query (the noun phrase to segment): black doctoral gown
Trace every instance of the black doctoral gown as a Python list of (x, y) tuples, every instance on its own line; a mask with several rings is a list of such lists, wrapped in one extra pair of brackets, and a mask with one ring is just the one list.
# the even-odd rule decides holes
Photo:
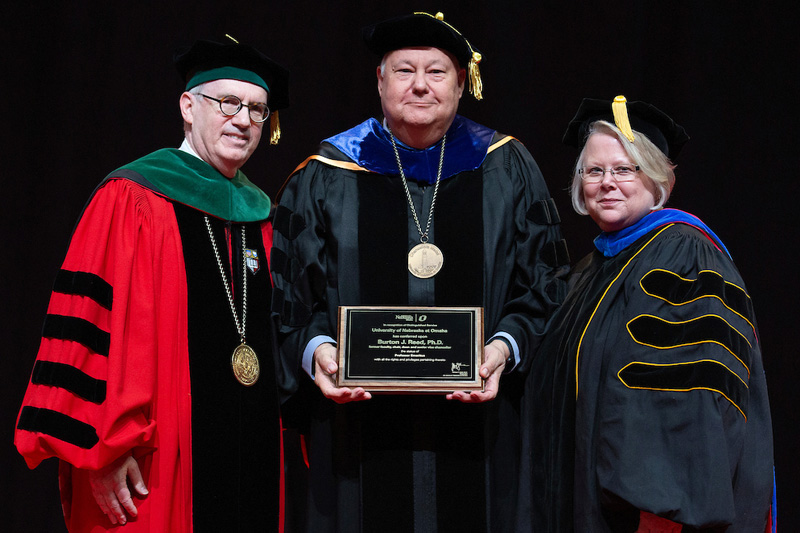
[[(482, 306), (485, 310), (485, 339), (503, 331), (517, 342), (523, 366), (539, 342), (546, 321), (564, 290), (556, 268), (567, 261), (554, 206), (534, 159), (519, 142), (458, 117), (446, 137), (445, 163), (434, 209), (430, 240), (443, 251), (444, 267), (431, 279), (418, 279), (407, 271), (407, 253), (420, 241), (386, 131), (373, 119), (323, 144), (319, 154), (309, 159), (290, 177), (280, 197), (276, 215), (272, 263), (277, 310), (282, 316), (282, 372), (297, 379), (297, 387), (311, 389), (308, 515), (308, 531), (513, 531), (518, 476), (520, 379), (514, 371), (502, 377), (498, 399), (480, 406), (448, 401), (442, 396), (375, 396), (368, 401), (339, 405), (322, 397), (299, 365), (307, 343), (319, 335), (336, 338), (337, 307), (341, 305), (393, 305)], [(399, 146), (415, 208), (423, 226), (431, 206), (441, 146), (441, 142), (422, 152)]]
[(647, 216), (660, 218), (634, 241), (618, 247), (609, 258), (598, 250), (581, 262), (571, 278), (569, 295), (555, 316), (528, 378), (524, 416), (534, 485), (525, 489), (530, 496), (535, 531), (570, 532), (635, 531), (642, 510), (684, 525), (684, 532), (707, 528), (729, 532), (761, 532), (766, 526), (773, 488), (772, 433), (767, 391), (753, 306), (740, 275), (723, 247), (706, 227), (670, 222), (671, 218), (686, 220), (693, 218), (673, 209)]

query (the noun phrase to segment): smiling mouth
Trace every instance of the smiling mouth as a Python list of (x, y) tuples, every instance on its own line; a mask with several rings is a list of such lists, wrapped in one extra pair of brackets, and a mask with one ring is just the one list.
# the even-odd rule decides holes
[(225, 133), (224, 136), (233, 140), (242, 142), (246, 142), (250, 139), (248, 137), (238, 134), (229, 133)]

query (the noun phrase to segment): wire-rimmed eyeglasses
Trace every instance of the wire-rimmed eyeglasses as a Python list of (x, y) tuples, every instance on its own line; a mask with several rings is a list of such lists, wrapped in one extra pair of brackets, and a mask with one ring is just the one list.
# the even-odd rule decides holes
[(610, 173), (616, 182), (629, 182), (634, 180), (640, 169), (639, 165), (618, 165), (611, 168), (606, 169), (596, 166), (591, 166), (581, 167), (578, 171), (583, 181), (587, 183), (598, 183), (603, 180), (606, 172)]
[(219, 108), (223, 115), (230, 116), (234, 116), (244, 107), (248, 108), (250, 118), (253, 122), (262, 123), (267, 120), (270, 114), (268, 106), (264, 103), (244, 104), (238, 96), (228, 95), (219, 99), (200, 93), (200, 95), (219, 104)]

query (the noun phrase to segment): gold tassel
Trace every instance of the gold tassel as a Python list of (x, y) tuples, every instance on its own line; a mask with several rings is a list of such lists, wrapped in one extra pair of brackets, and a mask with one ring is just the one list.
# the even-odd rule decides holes
[(279, 115), (278, 111), (274, 111), (270, 117), (270, 144), (277, 145), (279, 141), (281, 134), (280, 126)]
[(468, 91), (478, 100), (482, 100), (482, 81), (480, 71), (478, 65), (482, 59), (481, 54), (475, 51), (471, 45), (455, 27), (444, 21), (444, 16), (442, 12), (438, 12), (434, 15), (424, 12), (414, 12), (415, 15), (424, 15), (429, 16), (445, 24), (460, 36), (467, 44), (472, 54), (467, 67), (469, 80)]
[(612, 103), (612, 110), (615, 123), (621, 132), (630, 142), (634, 142), (635, 138), (630, 124), (627, 111), (626, 98), (621, 95), (615, 97), (614, 101)]
[(482, 100), (482, 81), (480, 71), (478, 65), (482, 58), (480, 53), (473, 51), (472, 56), (468, 64), (469, 86), (469, 92), (478, 100)]

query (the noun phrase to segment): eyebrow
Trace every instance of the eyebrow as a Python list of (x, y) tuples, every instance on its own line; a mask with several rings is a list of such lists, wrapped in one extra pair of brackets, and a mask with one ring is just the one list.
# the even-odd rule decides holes
[[(436, 58), (425, 64), (428, 67), (435, 65), (447, 66), (447, 62), (440, 58)], [(391, 64), (394, 65), (407, 64), (411, 65), (416, 63), (409, 59), (400, 57), (402, 58), (398, 58), (396, 62)]]
[(246, 101), (239, 96), (235, 94), (231, 93), (225, 93), (215, 97), (216, 98), (220, 100), (224, 99), (226, 97), (232, 96), (237, 98), (238, 99), (244, 104), (250, 105), (255, 104), (263, 104), (267, 105), (267, 101)]
[[(626, 160), (624, 161), (618, 160), (610, 164), (610, 166), (629, 165), (638, 165), (632, 161)], [(595, 166), (600, 167), (604, 165), (596, 162), (591, 162), (591, 159), (586, 159), (582, 162), (582, 166)]]

